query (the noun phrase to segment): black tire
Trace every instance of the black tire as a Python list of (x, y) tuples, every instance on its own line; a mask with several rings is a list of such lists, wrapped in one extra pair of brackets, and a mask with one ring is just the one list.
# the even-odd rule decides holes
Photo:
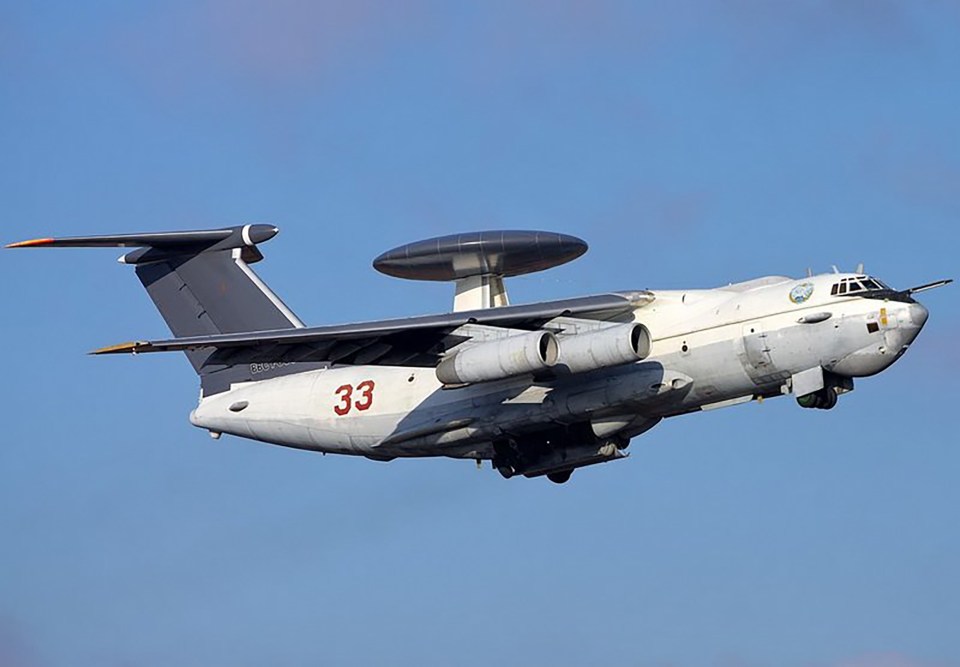
[(837, 404), (838, 400), (838, 396), (834, 387), (824, 387), (819, 406), (821, 409), (828, 410), (833, 409)]
[(562, 484), (567, 482), (570, 478), (572, 474), (573, 470), (567, 470), (565, 471), (555, 472), (547, 474), (547, 478), (552, 482), (558, 484)]

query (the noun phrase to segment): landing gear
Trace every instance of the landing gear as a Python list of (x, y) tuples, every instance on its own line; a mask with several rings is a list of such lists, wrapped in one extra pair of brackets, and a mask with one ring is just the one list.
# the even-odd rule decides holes
[(835, 407), (838, 401), (838, 395), (835, 387), (827, 386), (813, 393), (797, 397), (797, 401), (800, 406), (806, 408), (813, 408), (829, 410)]
[(629, 439), (615, 435), (602, 439), (596, 437), (589, 424), (584, 423), (557, 427), (522, 435), (520, 441), (508, 436), (492, 441), (493, 454), (492, 465), (506, 480), (519, 475), (529, 478), (545, 476), (554, 483), (563, 484), (569, 480), (574, 469), (586, 466), (624, 458), (627, 454), (622, 451), (629, 443)]
[(821, 405), (819, 406), (821, 409), (828, 410), (832, 409), (837, 405), (838, 399), (838, 395), (834, 387), (827, 387), (822, 390), (823, 393)]
[(502, 439), (494, 442), (493, 444), (495, 455), (493, 459), (493, 466), (505, 479), (509, 479), (518, 473), (518, 471), (522, 466), (523, 459), (521, 450), (517, 442), (512, 439)]

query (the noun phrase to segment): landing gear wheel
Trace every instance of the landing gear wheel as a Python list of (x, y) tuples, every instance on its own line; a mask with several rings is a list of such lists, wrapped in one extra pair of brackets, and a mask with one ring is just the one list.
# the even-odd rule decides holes
[(835, 387), (829, 386), (821, 389), (813, 393), (798, 397), (796, 399), (799, 405), (805, 408), (814, 408), (826, 410), (830, 410), (836, 406), (838, 401), (838, 395)]
[(504, 479), (509, 479), (515, 475), (515, 471), (513, 467), (509, 465), (496, 465), (496, 470), (501, 474)]
[(825, 410), (829, 410), (835, 407), (838, 401), (838, 396), (834, 387), (825, 387), (822, 391), (822, 395), (820, 398), (820, 404), (818, 407)]
[(568, 481), (572, 474), (573, 470), (565, 470), (567, 471), (556, 472), (547, 474), (547, 478), (552, 482), (558, 484), (562, 484)]

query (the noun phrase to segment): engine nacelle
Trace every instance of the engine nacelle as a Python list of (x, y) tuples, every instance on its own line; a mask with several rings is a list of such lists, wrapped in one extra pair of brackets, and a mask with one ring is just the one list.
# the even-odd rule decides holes
[(436, 376), (443, 384), (462, 384), (503, 379), (543, 370), (556, 364), (559, 356), (559, 346), (555, 335), (545, 330), (510, 336), (502, 339), (471, 345), (443, 359), (436, 369)]
[(559, 364), (566, 367), (570, 373), (579, 373), (641, 361), (649, 355), (651, 343), (650, 334), (646, 327), (638, 323), (612, 326), (593, 332), (571, 335), (560, 340), (560, 355)]

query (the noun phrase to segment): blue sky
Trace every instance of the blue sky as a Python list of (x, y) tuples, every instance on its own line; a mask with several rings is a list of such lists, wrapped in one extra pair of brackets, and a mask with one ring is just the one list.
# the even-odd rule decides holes
[[(865, 381), (832, 412), (806, 411), (782, 399), (673, 420), (634, 441), (628, 461), (578, 471), (569, 485), (501, 478), (468, 462), (439, 460), (380, 463), (287, 450), (230, 438), (215, 442), (186, 422), (196, 399), (196, 379), (180, 356), (93, 359), (83, 353), (106, 344), (168, 333), (134, 276), (110, 250), (0, 252), (4, 360), (0, 462), (0, 660), (2, 667), (212, 665), (614, 664), (737, 667), (939, 667), (960, 665), (960, 485), (955, 419), (960, 329), (956, 286), (924, 296), (932, 318), (912, 350), (888, 372)], [(193, 2), (3, 3), (0, 7), (0, 194), (4, 243), (39, 236), (175, 229), (270, 221), (281, 228), (257, 270), (307, 323), (322, 324), (446, 310), (451, 288), (389, 279), (369, 268), (373, 256), (404, 241), (471, 229), (530, 228), (571, 232), (590, 241), (591, 251), (572, 265), (511, 281), (511, 297), (520, 302), (635, 288), (707, 287), (752, 277), (866, 263), (868, 270), (900, 287), (956, 275), (960, 245), (960, 10), (950, 3), (877, 1), (678, 3), (573, 2), (410, 3), (202, 0)]]

